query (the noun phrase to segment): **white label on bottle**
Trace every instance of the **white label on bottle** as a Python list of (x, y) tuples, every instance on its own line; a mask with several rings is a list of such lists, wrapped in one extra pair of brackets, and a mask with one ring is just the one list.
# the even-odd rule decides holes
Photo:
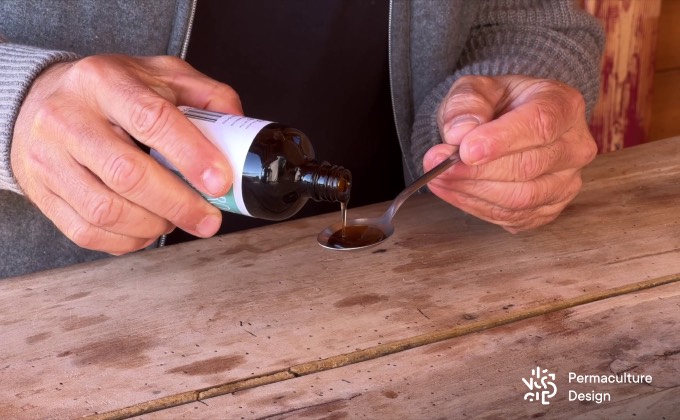
[[(233, 172), (233, 185), (226, 195), (219, 197), (213, 197), (203, 194), (209, 202), (222, 210), (251, 216), (247, 209), (243, 200), (242, 189), (242, 175), (246, 157), (253, 140), (260, 131), (271, 122), (247, 117), (223, 114), (184, 106), (178, 107), (196, 127), (229, 159)], [(178, 170), (168, 161), (153, 149), (150, 154), (162, 164), (180, 175)]]

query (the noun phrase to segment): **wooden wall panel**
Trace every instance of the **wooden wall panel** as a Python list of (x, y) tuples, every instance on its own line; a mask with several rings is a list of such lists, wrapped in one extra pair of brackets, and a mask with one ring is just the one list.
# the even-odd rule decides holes
[(591, 120), (591, 130), (601, 152), (612, 151), (647, 141), (651, 123), (651, 104), (655, 69), (654, 64), (658, 24), (660, 15), (661, 0), (580, 0), (580, 5), (601, 21), (605, 29), (607, 37), (605, 52), (602, 63), (600, 96)]
[(652, 118), (649, 136), (649, 140), (657, 140), (680, 135), (680, 68), (672, 70), (659, 72), (655, 75), (655, 86), (653, 99), (651, 108)]
[(680, 135), (680, 49), (677, 44), (680, 39), (680, 25), (676, 24), (680, 21), (680, 0), (663, 0), (662, 4), (658, 30), (657, 50), (655, 67), (654, 90), (651, 112), (652, 113), (649, 140), (657, 140)]
[(656, 61), (655, 66), (657, 72), (680, 69), (680, 48), (678, 48), (678, 42), (680, 39), (680, 25), (677, 24), (680, 22), (680, 0), (663, 0), (662, 3), (658, 29), (658, 35)]

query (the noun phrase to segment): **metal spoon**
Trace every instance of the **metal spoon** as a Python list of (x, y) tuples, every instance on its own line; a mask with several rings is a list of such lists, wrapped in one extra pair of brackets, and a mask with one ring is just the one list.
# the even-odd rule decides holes
[(391, 236), (394, 232), (392, 221), (395, 214), (405, 200), (422, 187), (454, 164), (460, 161), (458, 151), (453, 154), (409, 185), (396, 197), (383, 215), (379, 217), (354, 219), (346, 220), (345, 225), (342, 221), (331, 225), (320, 232), (317, 238), (319, 244), (323, 247), (335, 250), (351, 250), (364, 248), (378, 244)]

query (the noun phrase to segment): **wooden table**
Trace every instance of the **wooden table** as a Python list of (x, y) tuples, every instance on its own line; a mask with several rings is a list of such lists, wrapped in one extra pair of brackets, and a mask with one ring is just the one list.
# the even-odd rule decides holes
[[(356, 252), (328, 251), (314, 243), (319, 230), (340, 216), (331, 214), (0, 282), (0, 418), (9, 418), (181, 418), (530, 418), (680, 418), (680, 139), (670, 139), (600, 156), (584, 173), (584, 190), (556, 222), (535, 231), (514, 235), (466, 215), (428, 195), (413, 197), (396, 216), (396, 234), (383, 245)], [(652, 377), (651, 383), (578, 384), (570, 375), (614, 375), (624, 377)], [(381, 214), (386, 203), (349, 211), (352, 218)], [(609, 393), (607, 402), (569, 400), (579, 393), (594, 399)]]

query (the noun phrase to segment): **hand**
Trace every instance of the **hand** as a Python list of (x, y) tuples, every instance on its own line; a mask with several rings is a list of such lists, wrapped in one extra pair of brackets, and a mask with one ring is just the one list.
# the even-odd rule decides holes
[(176, 226), (196, 236), (207, 237), (216, 233), (221, 223), (221, 213), (194, 190), (140, 149), (132, 138), (158, 151), (176, 166), (197, 189), (214, 196), (224, 195), (231, 185), (232, 172), (228, 161), (174, 105), (181, 104), (234, 114), (242, 114), (239, 96), (228, 86), (217, 82), (198, 72), (182, 60), (172, 57), (155, 57), (137, 58), (111, 55), (87, 57), (75, 62), (55, 64), (42, 72), (32, 85), (17, 117), (11, 148), (11, 163), (14, 174), (25, 194), (66, 236), (82, 247), (118, 255), (147, 247), (159, 236), (172, 230)]
[(479, 218), (498, 225), (513, 233), (538, 227), (553, 221), (581, 189), (581, 169), (593, 160), (598, 150), (586, 122), (584, 101), (579, 91), (555, 81), (542, 80), (521, 76), (481, 77), (470, 76), (459, 79), (452, 87), (438, 110), (438, 123), (443, 143), (430, 149), (423, 158), (424, 169), (428, 171), (458, 146), (463, 165), (457, 164), (429, 184), (430, 190), (445, 201)]

